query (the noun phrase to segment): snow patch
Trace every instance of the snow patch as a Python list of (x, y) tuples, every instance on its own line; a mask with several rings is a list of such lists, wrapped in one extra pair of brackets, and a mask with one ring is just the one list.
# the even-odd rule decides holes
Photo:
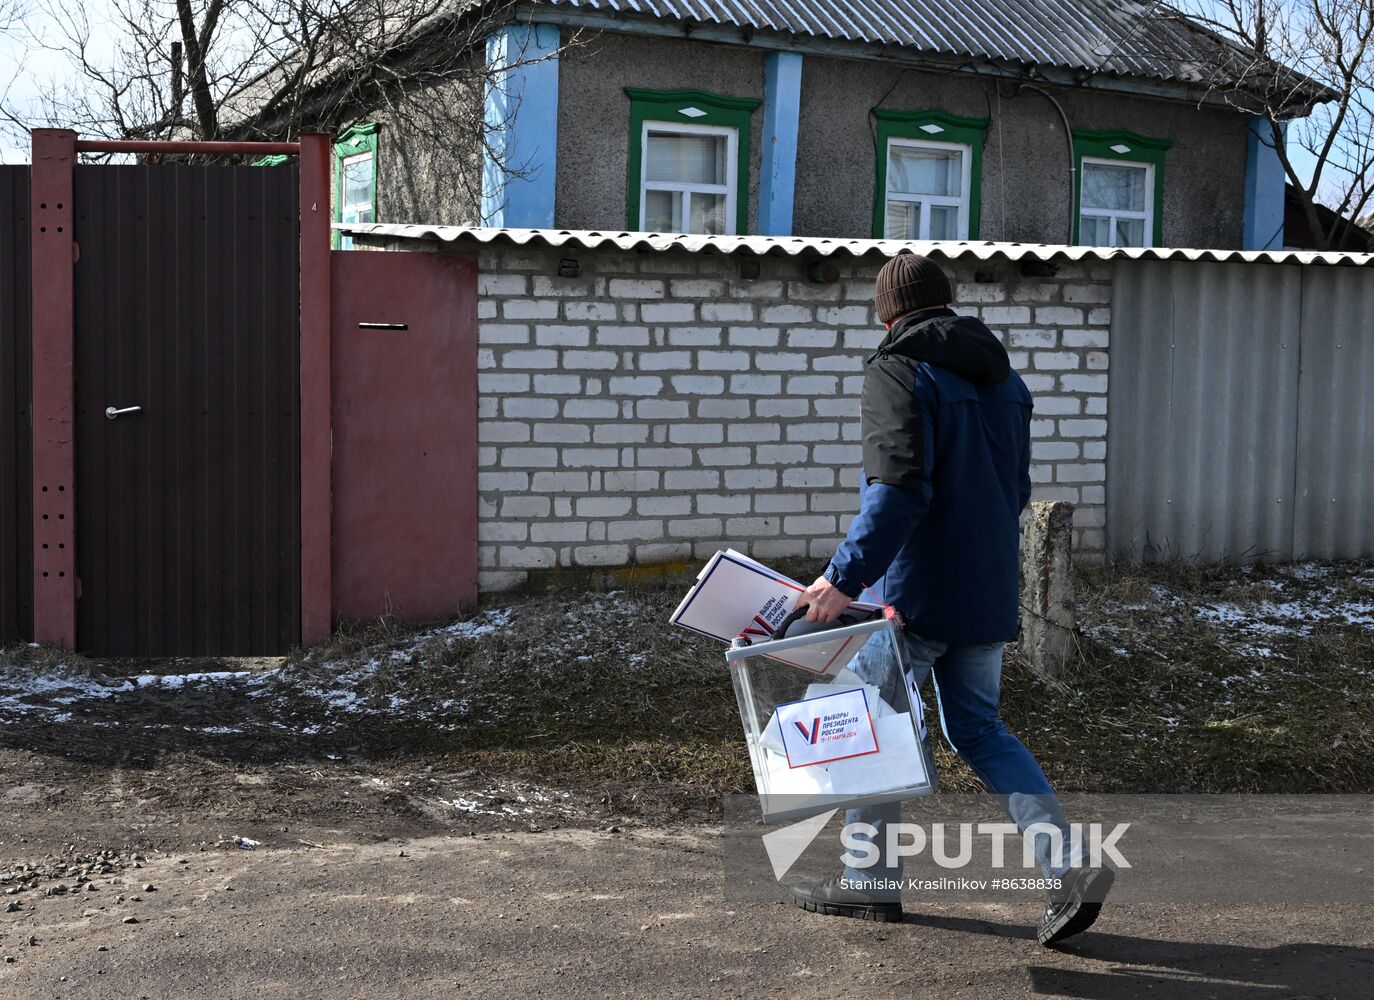
[(0, 715), (22, 716), (37, 713), (50, 715), (53, 722), (72, 721), (71, 712), (56, 712), (52, 706), (75, 706), (83, 703), (104, 702), (137, 692), (149, 690), (179, 692), (188, 688), (198, 689), (233, 686), (238, 694), (259, 695), (278, 671), (225, 671), (162, 675), (146, 674), (125, 678), (100, 677), (70, 669), (60, 664), (48, 667), (29, 664), (0, 669)]
[(1280, 568), (1280, 572), (1295, 579), (1306, 581), (1323, 579), (1331, 575), (1331, 571), (1329, 567), (1310, 562), (1294, 564)]
[(1340, 600), (1337, 591), (1329, 590), (1308, 598), (1283, 602), (1261, 601), (1251, 607), (1224, 602), (1198, 607), (1194, 613), (1200, 619), (1254, 634), (1278, 636), (1285, 635), (1301, 637), (1311, 635), (1313, 627), (1323, 623), (1340, 621), (1351, 625), (1374, 626), (1374, 602)]
[(441, 635), (470, 639), (489, 634), (509, 625), (513, 616), (512, 609), (493, 609), (484, 613), (481, 618), (458, 622), (423, 635), (430, 637)]
[(189, 684), (208, 683), (218, 683), (236, 681), (261, 681), (278, 672), (277, 668), (261, 671), (233, 671), (197, 672), (182, 674), (149, 674), (137, 675), (130, 680), (138, 687), (157, 687), (169, 689), (179, 689)]

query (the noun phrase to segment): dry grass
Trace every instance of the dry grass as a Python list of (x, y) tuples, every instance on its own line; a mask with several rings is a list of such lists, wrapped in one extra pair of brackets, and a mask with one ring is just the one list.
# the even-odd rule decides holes
[(1374, 617), (1374, 571), (1366, 564), (1331, 564), (1273, 568), (1204, 566), (1178, 563), (1153, 566), (1115, 566), (1083, 572), (1080, 587), (1081, 652), (1067, 696), (1059, 700), (1024, 670), (1009, 671), (1005, 701), (1007, 718), (1025, 735), (1060, 786), (1103, 791), (1368, 791), (1374, 788)]
[[(1065, 683), (1035, 677), (1011, 647), (1004, 677), (1004, 715), (1062, 790), (1105, 791), (1374, 791), (1374, 625), (1319, 618), (1332, 609), (1374, 601), (1374, 569), (1355, 564), (1272, 570), (1175, 564), (1142, 567), (1114, 566), (1080, 571), (1080, 655)], [(374, 662), (355, 687), (361, 701), (378, 709), (356, 717), (353, 738), (451, 754), (493, 771), (552, 776), (621, 793), (705, 798), (752, 787), (722, 647), (665, 624), (686, 583), (678, 581), (601, 594), (570, 588), (500, 600), (511, 616), (507, 625), (473, 638), (382, 627), (338, 637), (332, 646), (291, 662), (286, 675), (291, 684), (327, 686), (348, 663)], [(945, 790), (970, 791), (980, 786), (941, 741), (937, 749)]]
[[(187, 726), (234, 721), (238, 734), (214, 739), (248, 741), (263, 752), (356, 751), (402, 759), (441, 759), (497, 777), (527, 777), (595, 788), (621, 807), (713, 808), (720, 794), (753, 787), (722, 646), (666, 624), (690, 578), (685, 577), (596, 592), (583, 581), (524, 595), (496, 595), (468, 620), (419, 628), (382, 622), (338, 634), (329, 645), (293, 655), (249, 697), (229, 686), (216, 697), (149, 688), (87, 706), (134, 728), (150, 718)], [(1003, 715), (1061, 790), (1159, 792), (1241, 791), (1374, 792), (1374, 565), (1348, 563), (1260, 569), (1174, 563), (1150, 566), (1110, 566), (1079, 571), (1079, 654), (1064, 682), (1035, 677), (1011, 646), (1004, 676)], [(0, 657), (12, 672), (116, 672), (110, 664), (17, 646)], [(937, 740), (943, 790), (968, 792), (980, 787), (971, 773)], [(788, 567), (800, 579), (813, 565)]]
[[(666, 624), (683, 588), (678, 584), (593, 593), (568, 588), (503, 600), (484, 614), (506, 624), (475, 637), (379, 627), (335, 638), (330, 645), (288, 662), (283, 682), (302, 690), (329, 689), (354, 663), (376, 664), (360, 673), (355, 689), (364, 710), (350, 723), (352, 739), (448, 755), (494, 774), (527, 774), (610, 790), (656, 788), (655, 797), (699, 799), (742, 788), (750, 778), (721, 647)], [(394, 698), (405, 702), (402, 712), (384, 711)]]

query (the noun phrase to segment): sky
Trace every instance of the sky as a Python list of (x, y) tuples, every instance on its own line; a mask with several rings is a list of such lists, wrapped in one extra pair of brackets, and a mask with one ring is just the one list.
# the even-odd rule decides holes
[[(28, 46), (23, 38), (13, 32), (0, 34), (0, 96), (9, 84), (7, 106), (21, 112), (34, 106), (37, 96), (56, 82), (72, 79), (73, 73), (60, 55)], [(17, 145), (12, 137), (0, 136), (0, 163), (26, 163), (30, 157), (27, 145)], [(1290, 143), (1289, 153), (1303, 177), (1309, 177), (1315, 160), (1295, 143)], [(108, 0), (85, 0), (84, 4), (93, 25), (98, 24), (108, 6)], [(27, 21), (29, 30), (41, 35), (52, 30), (51, 23), (41, 14), (31, 14)], [(113, 51), (113, 40), (107, 34), (104, 39), (109, 51)]]
[[(34, 106), (37, 96), (54, 83), (73, 78), (72, 71), (62, 56), (30, 45), (21, 33), (12, 29), (7, 32), (0, 29), (0, 96), (8, 95), (5, 99), (6, 106), (20, 113)], [(30, 159), (27, 145), (17, 146), (13, 136), (0, 136), (0, 163), (27, 163)], [(46, 18), (39, 14), (30, 14), (25, 20), (25, 27), (34, 32), (51, 30)], [(97, 11), (105, 9), (107, 0), (84, 0), (94, 22)]]

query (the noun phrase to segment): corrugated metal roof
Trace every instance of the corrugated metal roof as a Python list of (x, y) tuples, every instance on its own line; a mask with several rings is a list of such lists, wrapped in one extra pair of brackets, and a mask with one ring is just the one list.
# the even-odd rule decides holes
[(1339, 251), (1256, 251), (1174, 248), (1114, 248), (1042, 244), (958, 241), (909, 241), (804, 237), (726, 236), (443, 226), (412, 224), (361, 223), (335, 225), (336, 229), (359, 236), (399, 239), (487, 244), (651, 251), (683, 250), (706, 253), (824, 257), (843, 255), (856, 258), (871, 255), (893, 256), (903, 251), (938, 255), (948, 259), (973, 258), (984, 260), (1175, 260), (1359, 266), (1374, 266), (1374, 254)]
[(1196, 83), (1217, 82), (1230, 63), (1241, 69), (1234, 46), (1167, 6), (1138, 0), (540, 0), (550, 6), (621, 17), (628, 15), (682, 23), (745, 29), (870, 44), (890, 45), (951, 57), (989, 58), (1028, 65), (1048, 65), (1092, 72)]

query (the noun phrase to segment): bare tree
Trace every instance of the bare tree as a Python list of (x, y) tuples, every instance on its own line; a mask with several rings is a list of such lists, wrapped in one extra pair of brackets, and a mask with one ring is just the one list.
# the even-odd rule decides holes
[[(1374, 194), (1374, 43), (1374, 5), (1368, 0), (1193, 0), (1185, 3), (1187, 16), (1234, 42), (1209, 70), (1208, 85), (1234, 106), (1263, 118), (1268, 126), (1262, 140), (1274, 149), (1289, 181), (1298, 194), (1312, 234), (1323, 248), (1340, 248), (1353, 232), (1354, 220), (1364, 212)], [(1289, 142), (1308, 152), (1313, 164), (1310, 177), (1303, 178), (1302, 164), (1296, 163)], [(1332, 208), (1337, 217), (1324, 222), (1318, 204)]]
[[(0, 0), (0, 48), (9, 43), (27, 13), (27, 0)], [(0, 71), (0, 108), (2, 108), (14, 80), (18, 78), (20, 68), (17, 64), (10, 72)]]
[[(43, 16), (44, 31), (31, 33), (29, 45), (57, 53), (72, 69), (67, 83), (47, 90), (29, 111), (0, 107), (0, 125), (13, 134), (36, 126), (63, 127), (101, 138), (231, 140), (284, 139), (306, 131), (339, 132), (360, 120), (383, 120), (401, 148), (411, 149), (431, 164), (444, 164), (445, 183), (458, 186), (469, 205), (480, 200), (482, 161), (494, 162), (506, 176), (522, 176), (529, 168), (502, 140), (521, 95), (506, 94), (504, 119), (489, 118), (484, 97), (493, 88), (508, 88), (509, 71), (554, 55), (524, 48), (508, 53), (502, 68), (489, 67), (484, 55), (487, 35), (516, 17), (512, 0), (109, 0), (103, 21), (81, 0), (32, 0)], [(565, 37), (559, 51), (581, 41)]]
[(0, 32), (9, 32), (22, 18), (26, 9), (25, 5), (19, 0), (0, 0)]

